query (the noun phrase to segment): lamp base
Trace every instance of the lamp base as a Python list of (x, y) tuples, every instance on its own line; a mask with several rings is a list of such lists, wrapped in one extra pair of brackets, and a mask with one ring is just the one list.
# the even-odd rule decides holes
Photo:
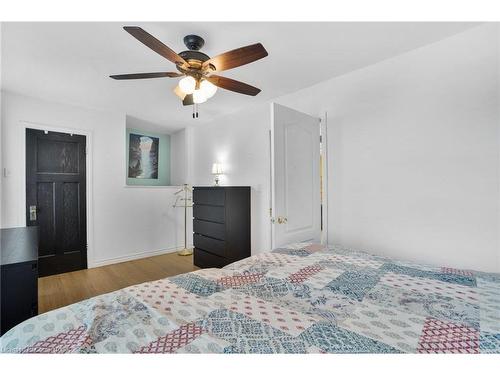
[(189, 248), (185, 248), (181, 250), (176, 253), (180, 256), (189, 256), (193, 254), (193, 250)]

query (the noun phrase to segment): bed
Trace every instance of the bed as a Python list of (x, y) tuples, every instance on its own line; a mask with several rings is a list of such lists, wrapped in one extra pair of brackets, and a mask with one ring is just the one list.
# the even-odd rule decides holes
[(206, 269), (129, 287), (102, 295), (31, 318), (8, 331), (1, 339), (1, 350), (5, 353), (309, 353), (500, 353), (500, 274), (488, 273), (410, 263), (334, 246), (328, 247), (313, 243), (299, 243), (248, 258), (221, 269)]

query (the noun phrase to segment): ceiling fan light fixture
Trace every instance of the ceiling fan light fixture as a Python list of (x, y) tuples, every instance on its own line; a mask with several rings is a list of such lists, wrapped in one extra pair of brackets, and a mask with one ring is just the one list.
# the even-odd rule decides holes
[(198, 89), (193, 92), (193, 101), (195, 104), (199, 104), (204, 103), (207, 99), (207, 97), (205, 93), (202, 89)]
[(187, 95), (192, 94), (193, 94), (196, 88), (196, 81), (193, 77), (189, 76), (186, 76), (179, 81), (179, 87), (182, 92)]
[(200, 89), (205, 95), (207, 99), (213, 97), (217, 90), (217, 86), (206, 80), (203, 80), (200, 84)]
[(219, 87), (237, 93), (253, 96), (257, 95), (261, 90), (246, 83), (215, 74), (231, 69), (248, 64), (268, 56), (267, 52), (260, 42), (242, 47), (211, 57), (200, 51), (204, 44), (204, 39), (196, 35), (188, 35), (183, 39), (188, 49), (178, 54), (139, 26), (125, 26), (124, 30), (148, 48), (157, 53), (175, 65), (179, 72), (154, 72), (111, 75), (110, 78), (117, 80), (128, 80), (158, 78), (173, 78), (182, 77), (173, 91), (181, 99), (184, 106), (193, 105), (193, 118), (198, 118), (197, 105), (214, 96)]

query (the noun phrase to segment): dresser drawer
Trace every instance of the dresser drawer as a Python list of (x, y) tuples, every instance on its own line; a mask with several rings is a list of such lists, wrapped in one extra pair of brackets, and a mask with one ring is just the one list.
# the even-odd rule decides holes
[(194, 265), (201, 268), (221, 268), (225, 266), (230, 263), (227, 259), (210, 253), (205, 251), (201, 249), (195, 248), (194, 251)]
[(202, 204), (222, 206), (225, 204), (225, 192), (223, 188), (195, 188), (193, 191), (193, 201), (197, 204)]
[(203, 205), (195, 203), (193, 207), (193, 214), (194, 218), (209, 221), (220, 223), (225, 223), (225, 208), (222, 206), (217, 206)]
[(203, 236), (195, 233), (193, 237), (194, 241), (194, 246), (197, 248), (202, 249), (216, 255), (221, 256), (225, 256), (225, 248), (226, 246), (225, 241), (219, 240), (212, 238)]
[(225, 231), (226, 229), (224, 224), (217, 223), (213, 222), (200, 220), (195, 218), (193, 221), (193, 232), (203, 235), (221, 240), (225, 240)]

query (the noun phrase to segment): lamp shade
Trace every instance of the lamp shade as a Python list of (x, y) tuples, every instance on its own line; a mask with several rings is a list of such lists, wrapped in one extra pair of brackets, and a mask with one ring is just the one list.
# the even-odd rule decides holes
[(212, 168), (212, 174), (217, 175), (223, 174), (222, 165), (218, 163), (213, 163)]

